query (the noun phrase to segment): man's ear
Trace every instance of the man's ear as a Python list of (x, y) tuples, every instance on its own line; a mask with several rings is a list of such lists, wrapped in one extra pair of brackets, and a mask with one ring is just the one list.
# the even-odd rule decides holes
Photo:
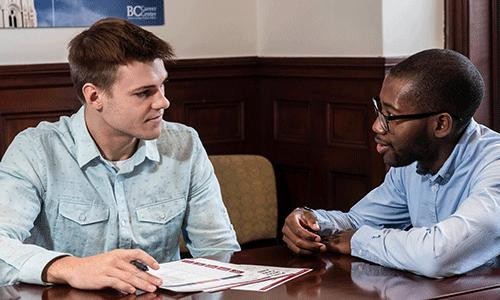
[(436, 137), (441, 138), (451, 135), (453, 128), (453, 119), (450, 114), (446, 113), (443, 113), (438, 115), (436, 120), (437, 120), (435, 127), (434, 133)]
[(90, 83), (86, 83), (82, 88), (82, 92), (85, 99), (85, 103), (90, 107), (94, 107), (97, 111), (102, 109), (102, 91), (95, 86), (94, 84)]

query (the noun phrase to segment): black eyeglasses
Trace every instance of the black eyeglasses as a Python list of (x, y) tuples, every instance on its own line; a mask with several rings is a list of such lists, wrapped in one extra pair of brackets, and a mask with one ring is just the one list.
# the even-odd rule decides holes
[(433, 112), (413, 114), (401, 115), (392, 115), (388, 116), (383, 114), (381, 111), (380, 97), (373, 97), (372, 99), (374, 106), (375, 113), (377, 114), (377, 118), (381, 125), (384, 132), (389, 132), (389, 125), (388, 123), (393, 120), (404, 120), (421, 119), (425, 118), (442, 113), (444, 112)]

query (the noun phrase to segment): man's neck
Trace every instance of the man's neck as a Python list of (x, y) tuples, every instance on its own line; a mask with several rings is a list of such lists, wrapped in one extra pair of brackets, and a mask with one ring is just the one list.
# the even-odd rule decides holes
[(439, 171), (451, 154), (456, 144), (445, 144), (439, 148), (436, 155), (432, 161), (432, 162), (427, 165), (423, 163), (420, 164), (421, 169), (426, 173), (430, 173), (430, 174), (434, 175)]
[(444, 141), (438, 146), (434, 156), (427, 162), (423, 162), (419, 161), (419, 173), (425, 173), (423, 174), (429, 173), (433, 175), (437, 173), (442, 167), (451, 154), (458, 143), (465, 130), (462, 130), (460, 133), (455, 135), (449, 139)]
[(131, 157), (135, 152), (137, 148), (139, 140), (135, 138), (133, 139), (124, 140), (109, 138), (105, 140), (100, 143), (94, 138), (94, 140), (100, 151), (102, 156), (106, 159), (110, 161), (118, 161), (125, 160)]
[(101, 124), (101, 119), (97, 118), (91, 113), (85, 113), (85, 123), (90, 134), (101, 154), (106, 159), (112, 161), (118, 161), (130, 158), (135, 152), (139, 143), (139, 139), (124, 135), (120, 135), (115, 132), (111, 132), (106, 129), (107, 125)]

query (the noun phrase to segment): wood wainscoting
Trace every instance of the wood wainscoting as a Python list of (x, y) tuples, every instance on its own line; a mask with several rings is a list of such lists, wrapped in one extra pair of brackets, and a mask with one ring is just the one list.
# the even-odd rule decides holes
[(396, 63), (400, 59), (370, 58), (259, 58), (258, 91), (263, 119), (261, 128), (263, 153), (273, 162), (277, 176), (280, 219), (280, 225), (288, 213), (296, 207), (305, 205), (314, 208), (336, 209), (346, 211), (364, 195), (383, 180), (385, 168), (380, 157), (376, 152), (371, 127), (375, 117), (371, 100), (372, 96), (378, 95), (386, 69)]
[[(184, 59), (168, 65), (169, 81), (165, 89), (172, 106), (165, 112), (165, 119), (190, 125), (197, 130), (209, 154), (251, 153), (264, 155), (273, 163), (276, 172), (279, 204), (279, 224), (280, 228), (285, 216), (295, 207), (305, 205), (315, 208), (346, 210), (367, 192), (380, 183), (385, 173), (384, 165), (375, 150), (371, 128), (374, 118), (371, 97), (378, 94), (386, 69), (400, 60), (381, 58), (281, 58), (235, 57), (234, 58)], [(81, 107), (72, 87), (67, 64), (52, 64), (0, 66), (0, 157), (18, 132), (43, 120), (55, 121), (62, 115), (69, 115)]]

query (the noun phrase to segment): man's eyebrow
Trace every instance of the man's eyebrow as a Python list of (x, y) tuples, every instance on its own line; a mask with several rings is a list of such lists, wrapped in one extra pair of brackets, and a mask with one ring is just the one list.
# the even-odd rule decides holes
[(382, 98), (380, 101), (381, 105), (382, 103), (383, 108), (387, 110), (388, 109), (392, 110), (397, 112), (398, 111), (400, 110), (396, 108), (392, 105), (385, 102), (383, 102)]
[[(142, 86), (140, 86), (131, 90), (130, 92), (133, 93), (145, 90), (152, 88), (156, 88), (156, 85), (152, 84), (148, 85)], [(166, 84), (164, 83), (168, 82), (168, 74), (167, 74), (162, 82), (162, 84)]]
[(142, 91), (148, 89), (157, 87), (154, 85), (145, 85), (147, 86), (142, 86), (135, 88), (130, 91), (132, 93)]

